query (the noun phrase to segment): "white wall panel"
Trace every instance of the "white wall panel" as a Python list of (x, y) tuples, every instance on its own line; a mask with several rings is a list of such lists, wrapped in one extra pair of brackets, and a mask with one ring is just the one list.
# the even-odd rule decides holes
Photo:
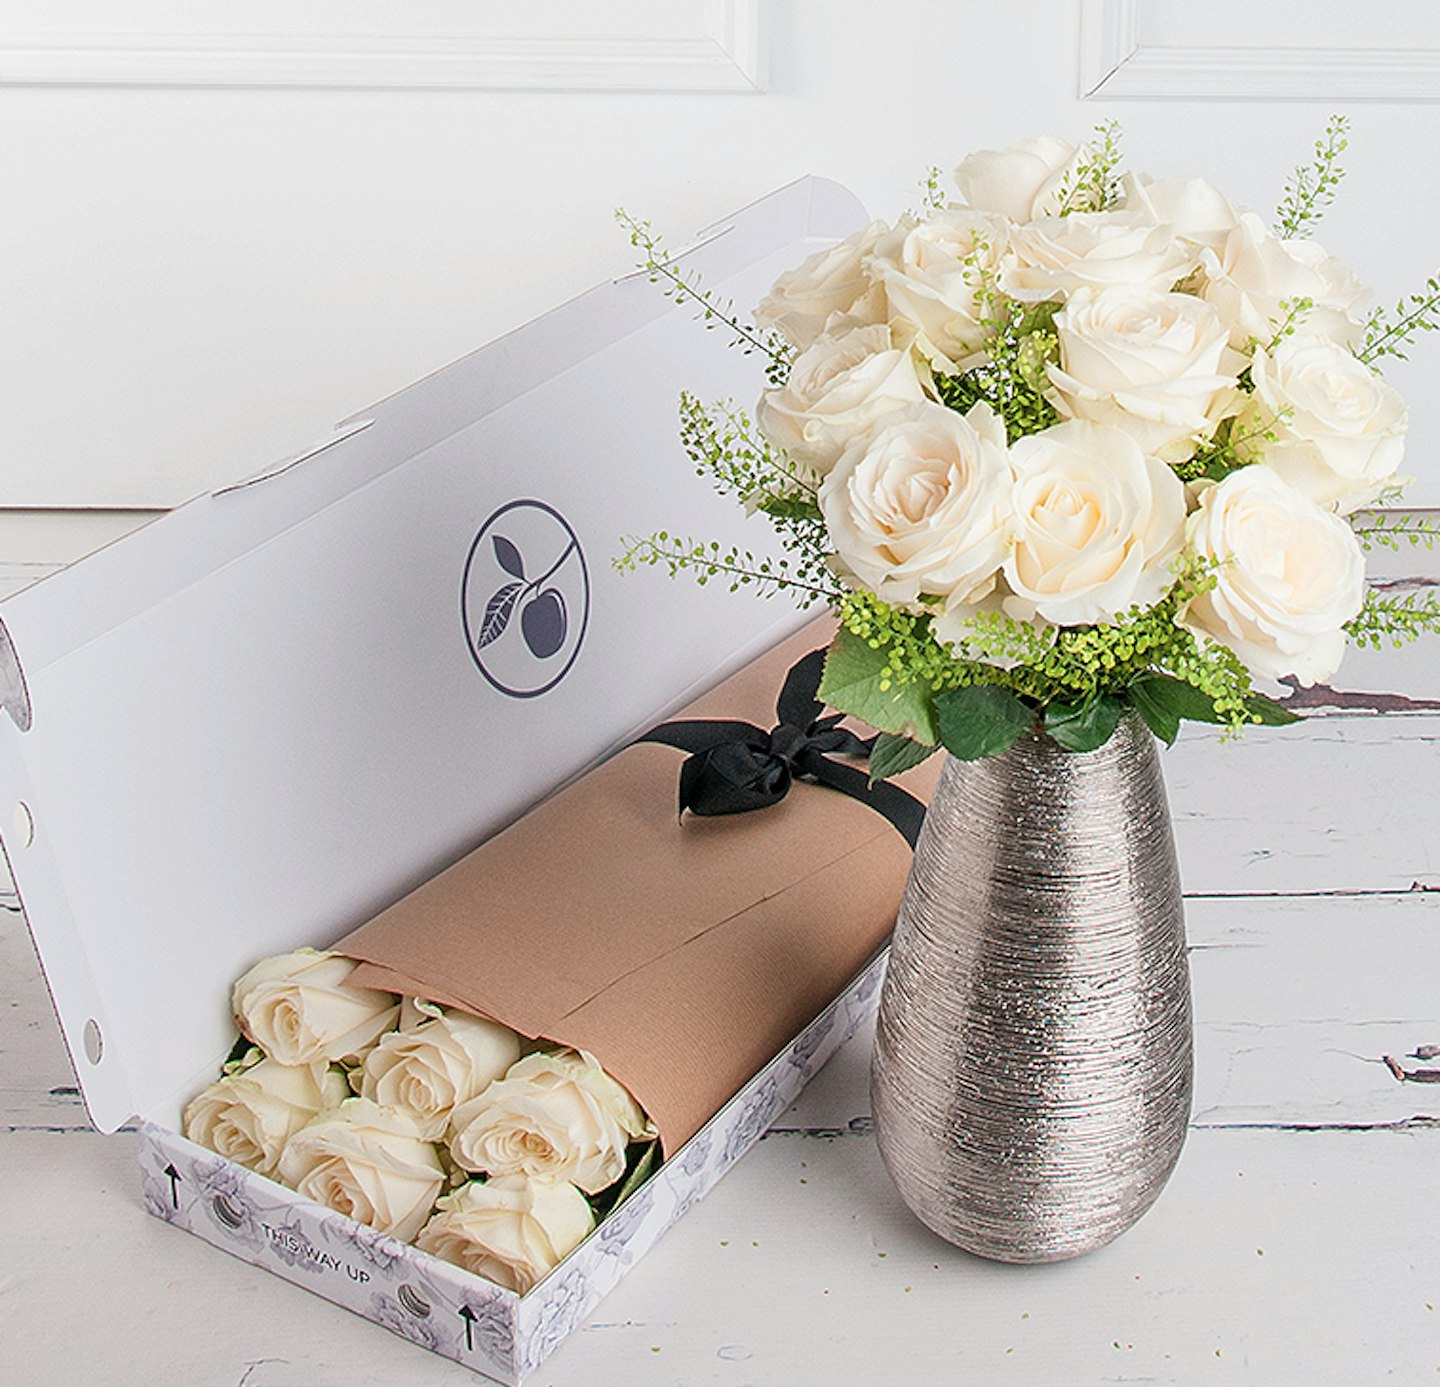
[[(1122, 117), (1131, 164), (1154, 173), (1196, 173), (1267, 214), (1333, 108), (1353, 114), (1350, 173), (1318, 236), (1390, 301), (1440, 264), (1440, 185), (1425, 172), (1440, 140), (1440, 104), (1280, 102), (1081, 98), (1076, 79), (1082, 29), (1079, 0), (1017, 5), (967, 0), (765, 0), (772, 54), (764, 93), (233, 89), (0, 85), (0, 505), (164, 505), (256, 470), (327, 432), (336, 420), (633, 264), (611, 212), (618, 203), (650, 218), (678, 246), (697, 229), (807, 171), (850, 185), (878, 216), (913, 204), (922, 169), (1044, 130), (1079, 139), (1099, 118)], [(1415, 498), (1440, 503), (1440, 335), (1422, 340), (1391, 375), (1413, 404), (1408, 468), (1420, 476)], [(344, 12), (382, 32), (407, 12), (439, 29), (473, 12), (529, 20), (558, 10), (431, 0), (350, 0)], [(94, 25), (142, 0), (48, 0), (42, 5), (0, 0), (0, 32), (19, 23)], [(253, 0), (254, 24), (301, 26), (340, 11), (340, 0)], [(659, 18), (596, 1), (586, 13), (670, 25), (702, 22), (701, 8), (678, 1)], [(148, 1), (154, 16), (194, 20), (201, 0)], [(238, 15), (240, 0), (209, 0), (204, 13)], [(1199, 37), (1225, 37), (1191, 11)]]
[(1431, 0), (1387, 0), (1382, 4), (1356, 6), (1348, 0), (1305, 0), (1304, 5), (1260, 5), (1251, 0), (1209, 0), (1201, 10), (1190, 0), (1085, 0), (1080, 90), (1086, 95), (1110, 98), (1185, 100), (1222, 99), (1365, 101), (1440, 101), (1440, 12)]
[(46, 0), (44, 7), (10, 0), (0, 7), (0, 81), (13, 84), (282, 87), (753, 91), (763, 84), (762, 0), (512, 0), (480, 6), (453, 0), (375, 0), (359, 5), (338, 0), (273, 1), (213, 0), (204, 6), (168, 0)]

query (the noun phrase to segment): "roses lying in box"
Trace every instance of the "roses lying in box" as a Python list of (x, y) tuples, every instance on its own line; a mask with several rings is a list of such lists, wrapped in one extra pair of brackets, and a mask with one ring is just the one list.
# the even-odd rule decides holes
[(184, 1129), (190, 1139), (331, 1208), (522, 1294), (590, 1233), (598, 1214), (613, 1208), (646, 1177), (657, 1156), (656, 1131), (627, 1091), (586, 1054), (562, 1048), (536, 1048), (499, 1023), (384, 992), (344, 985), (356, 965), (347, 958), (307, 949), (262, 960), (236, 982), (232, 1004), (243, 1038), (222, 1077), (189, 1104)]

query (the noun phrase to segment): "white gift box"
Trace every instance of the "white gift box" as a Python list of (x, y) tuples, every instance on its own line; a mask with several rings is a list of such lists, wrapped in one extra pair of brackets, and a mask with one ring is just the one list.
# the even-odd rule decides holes
[[(259, 956), (334, 940), (460, 856), (543, 797), (802, 624), (792, 608), (710, 586), (614, 573), (621, 537), (669, 527), (771, 553), (769, 534), (692, 472), (675, 441), (679, 391), (751, 402), (760, 373), (638, 274), (599, 288), (341, 424), (330, 439), (239, 484), (199, 498), (104, 550), (0, 602), (0, 834), (92, 1122), (105, 1133), (139, 1120), (143, 1195), (150, 1211), (430, 1349), (511, 1384), (533, 1369), (649, 1246), (762, 1132), (873, 1005), (877, 972), (868, 970), (552, 1273), (523, 1299), (340, 1216), (176, 1136), (184, 1103), (214, 1078), (232, 1041), (230, 984)], [(712, 228), (678, 258), (724, 298), (751, 305), (780, 272), (862, 222), (861, 206), (839, 186), (806, 178)], [(479, 640), (491, 603), (514, 574), (514, 550), (527, 574), (502, 638)]]

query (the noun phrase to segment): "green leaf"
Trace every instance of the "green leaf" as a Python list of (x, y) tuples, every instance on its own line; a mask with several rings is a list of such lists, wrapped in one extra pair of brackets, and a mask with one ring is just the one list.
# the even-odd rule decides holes
[(818, 506), (813, 499), (806, 497), (776, 496), (767, 496), (756, 502), (756, 509), (765, 514), (775, 518), (790, 519), (819, 520), (822, 516)]
[(1300, 716), (1282, 704), (1261, 694), (1251, 694), (1246, 700), (1246, 707), (1249, 712), (1257, 716), (1261, 725), (1270, 726), (1280, 726), (1293, 724), (1302, 720)]
[(910, 738), (882, 732), (878, 737), (869, 757), (869, 774), (870, 784), (893, 777), (920, 764), (939, 748), (935, 745), (926, 745)]
[[(1127, 689), (1130, 698), (1156, 735), (1171, 743), (1175, 734), (1167, 735), (1171, 722), (1178, 728), (1178, 719), (1220, 724), (1228, 719), (1217, 713), (1210, 697), (1190, 684), (1172, 677), (1151, 672), (1138, 676)], [(1252, 693), (1245, 700), (1246, 709), (1264, 726), (1288, 725), (1302, 720), (1291, 709), (1263, 695)]]
[(641, 1155), (634, 1162), (613, 1198), (608, 1201), (607, 1216), (639, 1188), (649, 1176), (656, 1164), (659, 1147), (659, 1140), (651, 1140), (645, 1147)]
[(1155, 695), (1149, 686), (1149, 681), (1142, 677), (1132, 682), (1127, 691), (1130, 703), (1136, 708), (1153, 734), (1168, 746), (1173, 745), (1179, 733), (1180, 716)]
[(973, 761), (1001, 753), (1010, 747), (1034, 722), (1035, 711), (1014, 695), (997, 686), (981, 684), (948, 691), (937, 696), (934, 700), (941, 742), (952, 755), (962, 760)]
[(1157, 708), (1176, 718), (1215, 724), (1227, 720), (1216, 711), (1213, 699), (1187, 682), (1159, 673), (1146, 673), (1137, 677), (1130, 685), (1131, 698), (1144, 714), (1140, 699), (1148, 699)]
[(1045, 709), (1045, 730), (1059, 745), (1071, 751), (1085, 752), (1094, 750), (1106, 743), (1114, 732), (1124, 705), (1118, 697), (1102, 694), (1077, 704), (1069, 704), (1052, 701)]
[(838, 631), (828, 651), (818, 694), (828, 706), (856, 717), (880, 731), (934, 745), (940, 739), (931, 705), (931, 690), (920, 682), (892, 683), (888, 689), (882, 688), (882, 672), (887, 666), (887, 651), (872, 649), (868, 642), (843, 628)]

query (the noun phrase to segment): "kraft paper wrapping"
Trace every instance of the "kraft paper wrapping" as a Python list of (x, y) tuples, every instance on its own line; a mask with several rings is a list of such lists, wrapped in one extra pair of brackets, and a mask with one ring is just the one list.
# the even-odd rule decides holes
[[(829, 1003), (885, 942), (893, 923), (912, 855), (903, 837), (873, 810), (832, 789), (798, 782), (780, 805), (746, 814), (676, 821), (677, 781), (684, 753), (660, 745), (635, 745), (622, 751), (333, 946), (362, 963), (352, 981), (478, 1012), (523, 1033), (589, 1051), (632, 1092), (657, 1124), (666, 1150), (673, 1153)], [(775, 699), (791, 664), (834, 634), (828, 618), (807, 626), (675, 716), (740, 718), (767, 728), (775, 724)], [(927, 801), (942, 758), (935, 757), (898, 779), (910, 792)]]

